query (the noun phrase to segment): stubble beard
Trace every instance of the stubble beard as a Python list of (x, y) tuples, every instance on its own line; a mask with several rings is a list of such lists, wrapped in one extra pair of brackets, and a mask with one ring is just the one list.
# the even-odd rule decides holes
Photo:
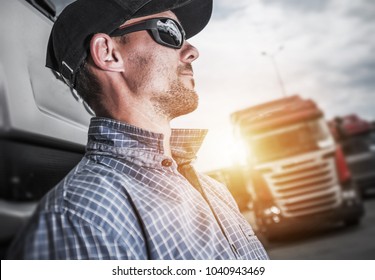
[(172, 82), (169, 90), (165, 92), (158, 93), (154, 93), (151, 99), (154, 106), (155, 111), (162, 115), (168, 119), (171, 120), (177, 117), (193, 112), (198, 106), (199, 99), (198, 95), (194, 89), (188, 89), (179, 79)]
[[(192, 77), (191, 84), (192, 82), (191, 88), (189, 88), (180, 80), (179, 76), (181, 72), (188, 70), (192, 71), (192, 67), (189, 63), (188, 65), (178, 67), (177, 72), (176, 70), (177, 76), (174, 80), (171, 80), (169, 89), (162, 91), (151, 92), (150, 100), (155, 112), (169, 120), (171, 120), (177, 117), (193, 112), (198, 106), (199, 97), (194, 88), (194, 81)], [(147, 58), (133, 55), (132, 60), (138, 67), (138, 69), (144, 69), (138, 73), (138, 79), (134, 81), (129, 81), (129, 86), (134, 93), (142, 95), (143, 91), (147, 91), (145, 85), (147, 85), (151, 76), (149, 64), (150, 64), (151, 58)], [(163, 74), (168, 75), (167, 68), (163, 67), (158, 70), (159, 75), (163, 76)]]

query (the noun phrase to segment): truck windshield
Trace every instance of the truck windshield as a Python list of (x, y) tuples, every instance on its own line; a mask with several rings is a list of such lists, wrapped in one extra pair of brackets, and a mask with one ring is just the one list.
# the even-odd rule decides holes
[(65, 7), (71, 3), (75, 1), (76, 0), (48, 0), (51, 2), (55, 5), (56, 11), (56, 15), (58, 16)]
[(358, 135), (351, 136), (347, 138), (342, 142), (343, 150), (346, 155), (353, 155), (362, 153), (366, 153), (370, 152), (371, 149), (372, 151), (372, 146), (375, 145), (375, 134), (370, 132), (371, 133), (366, 133)]
[(75, 1), (76, 0), (25, 0), (47, 17), (53, 21), (54, 21), (64, 8), (71, 3)]
[(250, 136), (250, 147), (256, 163), (260, 163), (292, 156), (311, 151), (317, 150), (334, 144), (332, 137), (329, 132), (328, 128), (324, 119), (320, 118), (318, 119), (299, 123), (274, 129), (260, 134)]

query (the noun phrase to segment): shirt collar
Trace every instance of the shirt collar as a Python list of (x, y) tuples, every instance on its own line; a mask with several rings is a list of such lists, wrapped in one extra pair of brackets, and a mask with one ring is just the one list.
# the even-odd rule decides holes
[[(93, 147), (92, 142), (96, 145), (101, 144), (111, 146), (118, 149), (142, 149), (142, 150), (160, 154), (164, 154), (163, 143), (164, 135), (139, 128), (126, 123), (111, 119), (99, 117), (95, 117), (91, 119), (88, 135), (88, 148)], [(178, 164), (193, 160), (195, 157), (208, 131), (204, 129), (172, 129), (171, 140), (170, 140), (173, 159), (174, 158)]]

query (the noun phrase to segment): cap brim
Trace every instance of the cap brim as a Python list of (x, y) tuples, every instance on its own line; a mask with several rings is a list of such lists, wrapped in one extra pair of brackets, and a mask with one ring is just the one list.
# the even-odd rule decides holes
[(186, 33), (186, 38), (190, 38), (199, 33), (208, 23), (211, 17), (212, 11), (212, 0), (195, 0), (183, 6), (172, 10), (180, 21)]
[(209, 21), (211, 17), (213, 4), (213, 0), (166, 0), (162, 2), (162, 4), (158, 1), (151, 1), (149, 2), (135, 13), (134, 17), (139, 17), (169, 10), (175, 13), (175, 14), (181, 23), (185, 31), (187, 38), (190, 38), (199, 33), (206, 26)]

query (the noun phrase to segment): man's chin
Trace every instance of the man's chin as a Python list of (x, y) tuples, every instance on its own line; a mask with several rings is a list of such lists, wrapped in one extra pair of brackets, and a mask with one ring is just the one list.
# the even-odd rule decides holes
[(170, 108), (170, 113), (171, 119), (191, 113), (196, 110), (198, 106), (199, 100), (197, 93), (193, 90), (192, 90), (185, 92), (185, 98), (181, 98), (175, 102), (173, 108)]
[(191, 82), (186, 87), (185, 85), (186, 81), (181, 79), (177, 82), (172, 84), (171, 89), (163, 93), (157, 93), (153, 95), (152, 99), (151, 99), (155, 106), (156, 110), (168, 118), (173, 119), (183, 115), (189, 114), (197, 109), (198, 105), (199, 98)]

